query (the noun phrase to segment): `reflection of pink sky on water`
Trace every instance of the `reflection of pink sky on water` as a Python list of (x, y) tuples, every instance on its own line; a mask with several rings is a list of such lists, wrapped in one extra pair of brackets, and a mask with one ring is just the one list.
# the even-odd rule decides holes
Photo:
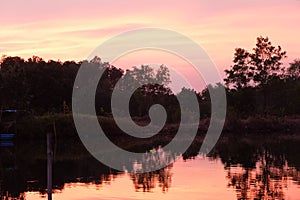
[[(171, 185), (166, 192), (163, 192), (161, 186), (160, 188), (157, 181), (155, 187), (150, 192), (136, 191), (133, 182), (130, 178), (130, 174), (121, 174), (119, 175), (109, 183), (104, 183), (100, 185), (79, 183), (66, 184), (63, 190), (54, 194), (53, 195), (53, 199), (66, 200), (81, 200), (86, 199), (91, 200), (110, 199), (121, 199), (125, 200), (140, 199), (157, 199), (178, 200), (187, 199), (191, 200), (200, 199), (208, 200), (231, 199), (237, 199), (237, 192), (232, 188), (228, 186), (227, 171), (224, 170), (224, 166), (219, 160), (211, 161), (209, 159), (197, 158), (194, 160), (190, 160), (186, 161), (180, 160), (176, 162), (170, 170), (172, 176)], [(288, 188), (283, 188), (286, 199), (296, 199), (299, 195), (299, 188), (288, 178), (287, 185)], [(28, 199), (41, 199), (40, 194), (27, 192), (25, 197)], [(242, 170), (236, 169), (234, 170), (238, 172)]]

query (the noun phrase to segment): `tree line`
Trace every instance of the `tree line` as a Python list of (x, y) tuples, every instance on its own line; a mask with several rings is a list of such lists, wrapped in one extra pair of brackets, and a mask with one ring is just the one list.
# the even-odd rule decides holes
[(227, 90), (227, 95), (229, 111), (236, 113), (241, 117), (244, 117), (256, 115), (273, 115), (277, 116), (294, 115), (300, 114), (300, 60), (298, 59), (294, 60), (288, 67), (283, 66), (282, 61), (286, 56), (286, 51), (283, 51), (280, 46), (273, 46), (269, 38), (260, 36), (257, 40), (256, 46), (250, 52), (242, 48), (236, 48), (234, 55), (233, 64), (230, 68), (225, 70), (226, 76), (224, 80)]
[[(216, 90), (224, 86), (220, 83), (213, 86), (209, 85), (202, 91), (198, 92), (188, 88), (182, 88), (181, 92), (175, 95), (168, 86), (171, 82), (168, 68), (162, 65), (156, 70), (147, 65), (132, 68), (126, 71), (104, 62), (98, 56), (89, 61), (85, 60), (80, 62), (70, 61), (61, 62), (52, 60), (46, 61), (39, 57), (35, 56), (26, 60), (19, 57), (2, 56), (0, 63), (0, 103), (1, 109), (15, 109), (24, 110), (34, 115), (66, 112), (66, 107), (71, 107), (73, 86), (76, 75), (81, 65), (86, 65), (94, 70), (102, 70), (103, 74), (98, 84), (96, 95), (96, 103), (95, 108), (98, 115), (111, 115), (111, 99), (112, 91), (116, 89), (121, 91), (125, 88), (141, 86), (132, 95), (129, 106), (132, 117), (147, 118), (149, 109), (154, 104), (160, 103), (166, 108), (168, 116), (167, 121), (172, 122), (180, 121), (181, 112), (193, 112), (193, 108), (186, 107), (181, 111), (176, 96), (181, 94), (188, 103), (189, 95), (196, 94), (198, 99), (202, 119), (210, 116), (210, 98), (208, 88)], [(228, 113), (237, 115), (242, 118), (257, 115), (273, 115), (280, 116), (300, 114), (300, 60), (295, 60), (286, 69), (281, 62), (287, 56), (280, 46), (273, 46), (268, 37), (259, 36), (256, 45), (250, 52), (242, 48), (236, 48), (232, 66), (225, 70), (226, 77), (224, 81), (227, 94), (228, 108)], [(147, 82), (155, 82), (155, 84), (147, 84)]]

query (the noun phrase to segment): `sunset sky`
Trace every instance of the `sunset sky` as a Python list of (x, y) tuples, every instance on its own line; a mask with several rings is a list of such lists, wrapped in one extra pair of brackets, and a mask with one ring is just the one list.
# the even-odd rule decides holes
[[(150, 27), (167, 28), (181, 33), (191, 38), (204, 48), (221, 71), (231, 65), (234, 49), (238, 47), (249, 49), (253, 48), (258, 36), (268, 36), (274, 45), (281, 45), (287, 52), (288, 57), (285, 62), (286, 65), (293, 60), (300, 57), (300, 11), (300, 0), (294, 0), (242, 0), (207, 1), (201, 0), (194, 0), (180, 1), (168, 0), (160, 1), (156, 0), (146, 1), (140, 0), (116, 1), (102, 0), (67, 0), (63, 1), (55, 0), (47, 0), (43, 1), (33, 0), (20, 1), (12, 0), (8, 1), (0, 0), (0, 22), (1, 26), (0, 37), (0, 54), (12, 56), (20, 56), (26, 58), (36, 55), (45, 59), (62, 60), (74, 60), (79, 61), (84, 59), (99, 45), (107, 39), (119, 33), (137, 28)], [(129, 62), (121, 65), (129, 65), (133, 63)], [(143, 60), (141, 54), (138, 59)]]

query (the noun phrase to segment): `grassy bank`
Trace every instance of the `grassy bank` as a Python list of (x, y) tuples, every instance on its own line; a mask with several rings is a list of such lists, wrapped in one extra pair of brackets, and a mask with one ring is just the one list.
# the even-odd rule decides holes
[[(54, 115), (32, 116), (28, 116), (23, 118), (19, 120), (16, 126), (16, 129), (19, 137), (38, 138), (44, 138), (48, 132), (55, 132), (57, 135), (57, 137), (72, 137), (77, 134), (72, 114), (52, 114)], [(101, 123), (101, 127), (105, 130), (109, 129), (112, 134), (115, 134), (119, 132), (118, 126), (117, 128), (112, 118), (107, 117), (103, 117), (99, 116), (97, 120)]]
[[(263, 116), (250, 117), (246, 119), (242, 119), (229, 115), (225, 121), (223, 132), (225, 134), (227, 133), (240, 135), (245, 133), (252, 134), (258, 133), (262, 134), (279, 133), (286, 133), (295, 134), (300, 133), (300, 116), (285, 117)], [(33, 139), (45, 138), (48, 132), (56, 132), (56, 136), (63, 138), (78, 137), (74, 123), (72, 114), (56, 114), (50, 115), (25, 117), (19, 120), (16, 127), (19, 138), (35, 138)], [(111, 117), (98, 116), (98, 120), (102, 128), (108, 137), (114, 138), (124, 134), (118, 127)], [(172, 139), (174, 135), (177, 132), (179, 124), (167, 124), (159, 133), (160, 138)], [(198, 133), (201, 135), (206, 133), (210, 120), (208, 119), (202, 119), (199, 123)], [(188, 133), (189, 129), (189, 124), (183, 124), (184, 128)], [(143, 121), (138, 121), (138, 124), (143, 125), (148, 124)]]
[(300, 133), (300, 116), (286, 116), (282, 117), (272, 116), (259, 116), (261, 115), (245, 118), (247, 119), (241, 119), (231, 115), (229, 115), (226, 119), (224, 126), (223, 132), (230, 133), (261, 133), (265, 134), (272, 133), (285, 133), (296, 134)]

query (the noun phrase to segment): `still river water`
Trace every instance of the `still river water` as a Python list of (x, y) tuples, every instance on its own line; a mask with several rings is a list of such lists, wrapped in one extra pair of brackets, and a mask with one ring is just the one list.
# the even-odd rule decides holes
[[(295, 200), (300, 199), (300, 139), (295, 136), (268, 136), (225, 137), (220, 140), (209, 156), (205, 157), (198, 155), (200, 144), (195, 144), (173, 164), (163, 169), (154, 172), (141, 174), (118, 172), (103, 165), (89, 155), (78, 141), (70, 140), (59, 141), (55, 148), (53, 171), (53, 199), (61, 200), (100, 199), (122, 199), (126, 200), (141, 199), (164, 199), (177, 200), (186, 199), (190, 200), (203, 199), (211, 200), (224, 199), (288, 199)], [(45, 141), (30, 141), (18, 140), (13, 142), (13, 146), (4, 144), (0, 148), (0, 193), (1, 199), (47, 199), (47, 177)]]

